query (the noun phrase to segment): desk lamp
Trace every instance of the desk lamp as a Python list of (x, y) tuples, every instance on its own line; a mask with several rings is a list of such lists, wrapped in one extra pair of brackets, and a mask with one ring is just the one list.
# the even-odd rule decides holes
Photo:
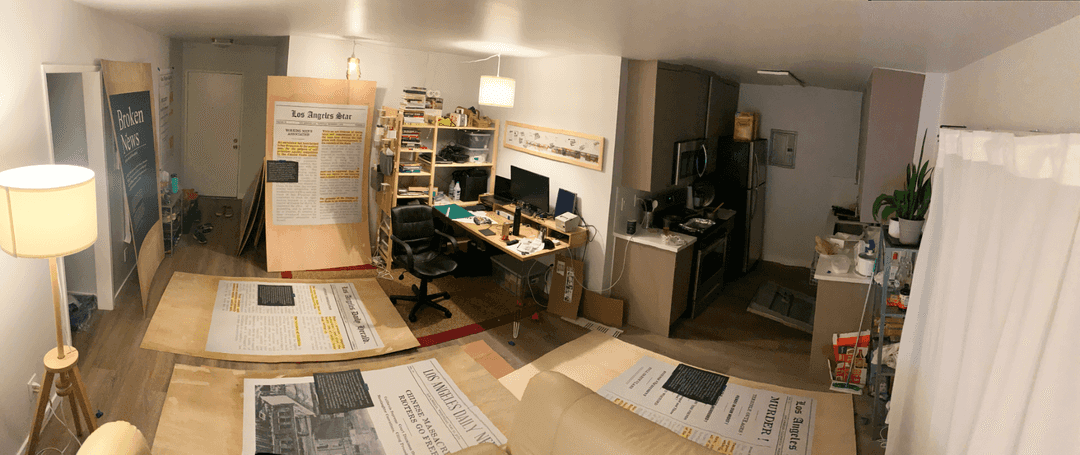
[(81, 167), (66, 165), (36, 165), (7, 170), (0, 173), (0, 249), (16, 258), (48, 258), (49, 262), (56, 327), (57, 346), (44, 356), (45, 372), (38, 398), (35, 418), (31, 432), (28, 453), (35, 454), (54, 380), (58, 395), (69, 399), (77, 433), (81, 437), (83, 433), (81, 423), (84, 419), (89, 433), (96, 429), (96, 420), (91, 410), (86, 390), (77, 366), (78, 352), (74, 347), (64, 345), (62, 326), (61, 302), (57, 258), (79, 252), (91, 246), (97, 239), (96, 201), (93, 170)]

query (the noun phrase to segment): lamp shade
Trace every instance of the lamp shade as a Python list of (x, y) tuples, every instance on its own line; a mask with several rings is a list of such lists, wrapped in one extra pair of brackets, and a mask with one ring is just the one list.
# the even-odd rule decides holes
[(495, 76), (481, 76), (479, 92), (479, 104), (484, 105), (510, 108), (514, 107), (515, 91), (515, 87), (516, 83), (514, 79)]
[(0, 173), (0, 249), (14, 257), (48, 258), (68, 255), (84, 250), (93, 244), (97, 237), (96, 199), (93, 171), (84, 167), (65, 165), (36, 165), (7, 170)]

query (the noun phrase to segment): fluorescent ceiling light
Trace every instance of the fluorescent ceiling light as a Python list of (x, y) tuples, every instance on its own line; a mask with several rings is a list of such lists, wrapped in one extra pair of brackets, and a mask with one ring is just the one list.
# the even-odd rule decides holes
[(802, 87), (806, 86), (805, 82), (804, 82), (789, 71), (785, 70), (757, 70), (757, 74), (764, 75), (778, 76), (782, 76), (789, 77), (793, 79)]

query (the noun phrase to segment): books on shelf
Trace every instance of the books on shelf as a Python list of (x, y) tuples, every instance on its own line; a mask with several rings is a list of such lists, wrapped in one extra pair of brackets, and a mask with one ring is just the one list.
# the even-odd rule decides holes
[(404, 173), (419, 173), (423, 172), (423, 166), (418, 162), (403, 162), (399, 164), (399, 172)]

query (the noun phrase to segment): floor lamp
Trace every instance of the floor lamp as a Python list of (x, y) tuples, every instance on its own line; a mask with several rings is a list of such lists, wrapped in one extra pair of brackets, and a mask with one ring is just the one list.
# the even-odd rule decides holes
[(64, 345), (62, 326), (62, 311), (57, 258), (79, 252), (91, 246), (97, 237), (96, 203), (93, 171), (83, 167), (64, 165), (36, 165), (7, 170), (0, 173), (0, 250), (18, 258), (48, 258), (49, 262), (56, 327), (57, 347), (49, 351), (44, 358), (45, 371), (39, 395), (27, 453), (34, 454), (45, 422), (46, 409), (54, 382), (59, 396), (68, 398), (78, 436), (83, 436), (82, 422), (85, 421), (87, 432), (95, 431), (97, 424), (89, 403), (87, 393), (77, 366), (78, 352), (74, 347)]

